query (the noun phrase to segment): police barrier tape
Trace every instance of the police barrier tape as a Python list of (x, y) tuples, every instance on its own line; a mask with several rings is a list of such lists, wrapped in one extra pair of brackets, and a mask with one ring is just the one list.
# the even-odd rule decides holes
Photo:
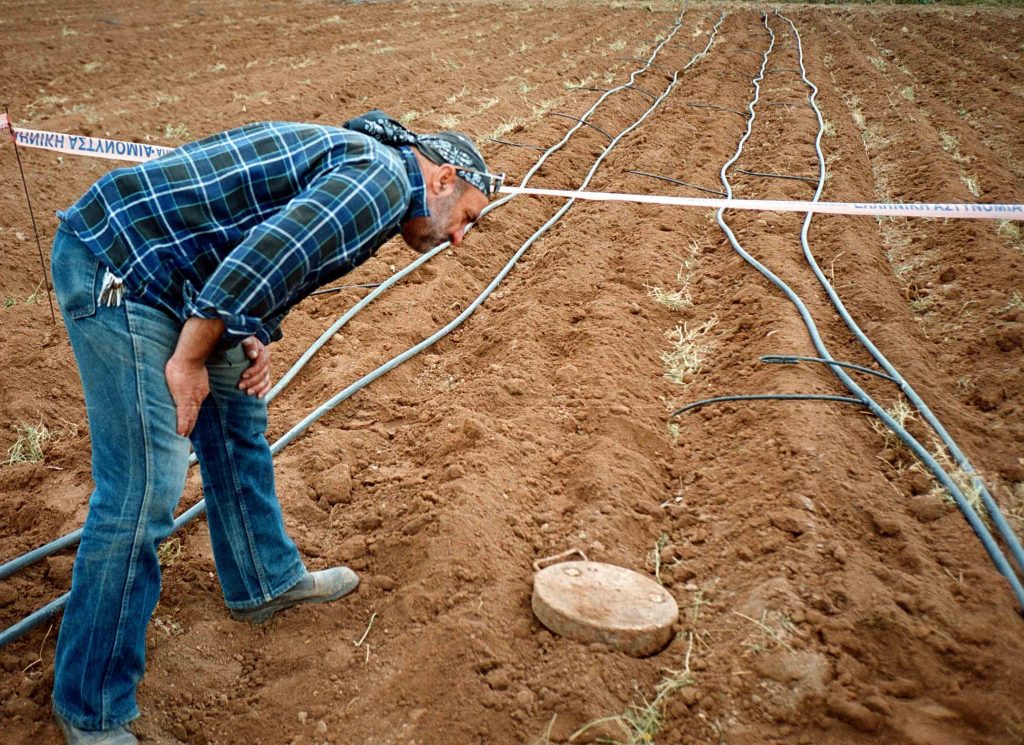
[(12, 127), (9, 118), (5, 114), (0, 116), (0, 130), (10, 129), (18, 146), (43, 149), (64, 153), (109, 159), (144, 162), (171, 152), (174, 148), (143, 143), (121, 141), (89, 136), (75, 135)]
[[(502, 186), (500, 193), (580, 199), (594, 201), (608, 201), (705, 208), (721, 208), (763, 211), (853, 215), (975, 219), (1024, 220), (1024, 204), (924, 203), (860, 203), (677, 197), (669, 196), (606, 192), (576, 191)], [(108, 159), (143, 162), (171, 152), (173, 148), (154, 145), (12, 127), (7, 114), (0, 114), (0, 131), (10, 128), (19, 146)]]
[(780, 212), (806, 212), (850, 215), (1017, 220), (1024, 220), (1024, 204), (927, 203), (858, 203), (706, 198), (697, 198), (606, 192), (573, 191), (535, 188), (523, 188), (502, 186), (500, 193), (569, 198), (597, 201), (610, 201), (710, 208), (722, 208)]

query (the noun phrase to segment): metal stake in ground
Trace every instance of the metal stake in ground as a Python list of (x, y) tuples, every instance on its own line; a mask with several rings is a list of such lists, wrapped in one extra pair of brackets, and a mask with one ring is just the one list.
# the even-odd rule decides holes
[(40, 260), (43, 277), (42, 281), (46, 288), (53, 324), (56, 325), (56, 321), (50, 285), (48, 278), (39, 235), (25, 175), (20, 157), (15, 130), (9, 114), (8, 106), (4, 104), (4, 111), (7, 117), (15, 153), (32, 224)]

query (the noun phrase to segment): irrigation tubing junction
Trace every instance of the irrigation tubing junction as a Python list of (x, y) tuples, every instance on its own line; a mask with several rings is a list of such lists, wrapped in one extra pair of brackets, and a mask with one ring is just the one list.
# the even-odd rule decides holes
[[(289, 444), (315, 422), (342, 402), (375, 380), (446, 336), (465, 321), (499, 285), (533, 243), (553, 226), (571, 207), (575, 200), (569, 200), (523, 244), (475, 300), (453, 320), (430, 336), (361, 378), (318, 407), (270, 446), (274, 455)], [(287, 386), (323, 345), (356, 314), (396, 283), (451, 245), (445, 242), (424, 254), (382, 283), (330, 326), (277, 383), (267, 395), (268, 402)], [(682, 21), (686, 10), (685, 5), (666, 37), (654, 49), (644, 65), (630, 73), (628, 82), (605, 91), (556, 144), (547, 149), (523, 177), (522, 183), (526, 184), (552, 154), (564, 146), (606, 99), (612, 95), (634, 87), (637, 77), (651, 68), (657, 55), (682, 27)], [(679, 76), (707, 55), (726, 16), (723, 10), (710, 33), (705, 47), (694, 55), (687, 64), (673, 74), (671, 81), (663, 92), (639, 118), (616, 136), (602, 151), (581, 184), (581, 189), (585, 189), (606, 157), (622, 138), (641, 124), (672, 91), (678, 82)], [(66, 604), (69, 594), (64, 594), (0, 633), (0, 646), (4, 646), (58, 614)], [(41, 559), (78, 542), (82, 533), (80, 529), (12, 560), (0, 566), (0, 580)], [(172, 534), (205, 511), (205, 500), (200, 500), (174, 520)], [(512, 194), (487, 206), (481, 216), (505, 204), (517, 195)], [(197, 462), (193, 453), (189, 464)]]

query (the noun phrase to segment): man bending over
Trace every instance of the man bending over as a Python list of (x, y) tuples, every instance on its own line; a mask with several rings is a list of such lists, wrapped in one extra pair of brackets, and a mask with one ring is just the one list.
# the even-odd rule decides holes
[(135, 691), (144, 673), (145, 633), (161, 589), (157, 545), (171, 533), (173, 512), (184, 488), (191, 443), (199, 459), (215, 564), (227, 606), (235, 619), (259, 624), (294, 603), (334, 601), (355, 589), (359, 578), (345, 566), (310, 573), (284, 529), (268, 443), (265, 394), (271, 389), (268, 344), (280, 337), (279, 325), (289, 309), (318, 287), (351, 271), (397, 233), (420, 253), (448, 239), (457, 246), (499, 185), (470, 140), (455, 131), (418, 136), (376, 110), (338, 127), (291, 123), (257, 123), (211, 136), (146, 163), (108, 173), (60, 217), (52, 255), (54, 285), (81, 376), (92, 443), (93, 491), (73, 571), (72, 586), (56, 649), (53, 710), (68, 744), (119, 745), (138, 742), (125, 725), (138, 716)]

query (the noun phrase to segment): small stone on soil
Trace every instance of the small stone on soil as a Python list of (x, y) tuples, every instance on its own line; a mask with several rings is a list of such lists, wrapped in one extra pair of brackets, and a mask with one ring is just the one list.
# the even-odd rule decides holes
[(827, 700), (827, 709), (830, 715), (848, 724), (858, 731), (865, 732), (875, 732), (881, 725), (882, 717), (860, 704), (834, 695)]
[(923, 523), (929, 523), (939, 519), (945, 515), (948, 509), (947, 504), (939, 497), (924, 494), (911, 499), (908, 504), (908, 510), (916, 519)]
[(872, 512), (870, 518), (874, 529), (878, 535), (885, 537), (892, 537), (899, 536), (902, 532), (902, 528), (898, 520), (888, 516)]

